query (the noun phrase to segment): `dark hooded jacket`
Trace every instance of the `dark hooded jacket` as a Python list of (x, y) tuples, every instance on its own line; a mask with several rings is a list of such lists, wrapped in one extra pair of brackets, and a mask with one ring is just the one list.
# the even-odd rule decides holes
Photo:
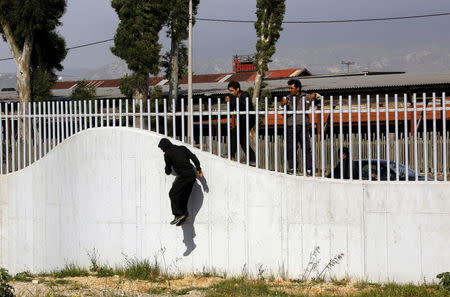
[(179, 146), (172, 144), (168, 139), (164, 138), (159, 142), (158, 147), (162, 149), (164, 153), (164, 157), (166, 165), (165, 168), (165, 174), (170, 175), (173, 169), (179, 175), (186, 170), (191, 170), (195, 167), (190, 163), (191, 159), (194, 164), (197, 171), (201, 171), (200, 163), (197, 157), (188, 149), (184, 146)]

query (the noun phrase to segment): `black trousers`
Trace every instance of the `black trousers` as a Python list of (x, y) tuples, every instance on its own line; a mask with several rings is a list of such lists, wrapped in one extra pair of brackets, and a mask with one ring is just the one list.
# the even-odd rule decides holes
[[(308, 125), (305, 126), (305, 148), (303, 148), (303, 126), (297, 125), (296, 128), (296, 142), (295, 147), (293, 138), (294, 132), (293, 126), (287, 126), (287, 155), (288, 165), (290, 169), (293, 169), (293, 162), (294, 164), (293, 158), (294, 146), (296, 151), (298, 143), (302, 149), (306, 150), (306, 170), (312, 170), (312, 160), (311, 143), (309, 132), (312, 126)], [(303, 153), (301, 156), (297, 156), (296, 160), (298, 161), (299, 157), (303, 159)]]
[[(234, 128), (230, 130), (231, 135), (230, 136), (230, 141), (231, 141), (230, 145), (231, 153), (230, 151), (231, 157), (235, 157), (238, 148), (237, 145), (237, 137), (238, 132), (237, 128)], [(247, 133), (249, 133), (250, 132), (245, 129), (245, 127), (239, 127), (239, 137), (240, 145), (244, 152), (247, 154)], [(249, 158), (250, 162), (255, 162), (256, 159), (254, 150), (252, 149), (250, 145), (249, 146)]]
[(189, 198), (194, 184), (196, 180), (196, 175), (194, 169), (189, 169), (183, 171), (178, 175), (173, 183), (171, 190), (169, 191), (169, 195), (171, 202), (171, 206), (173, 215), (178, 216), (184, 215), (188, 215), (187, 207)]

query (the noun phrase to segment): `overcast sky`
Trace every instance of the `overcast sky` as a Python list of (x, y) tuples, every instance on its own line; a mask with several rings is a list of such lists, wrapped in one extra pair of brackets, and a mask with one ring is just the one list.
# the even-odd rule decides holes
[[(370, 23), (326, 24), (286, 24), (277, 45), (277, 51), (271, 68), (296, 67), (306, 67), (320, 70), (338, 71), (342, 60), (352, 60), (361, 68), (369, 68), (398, 67), (422, 71), (450, 71), (450, 40), (448, 30), (450, 26), (450, 15), (432, 18)], [(387, 17), (450, 12), (450, 0), (287, 0), (285, 20), (318, 20)], [(194, 28), (194, 71), (198, 73), (211, 72), (231, 71), (231, 57), (235, 54), (248, 54), (254, 52), (256, 38), (253, 23), (215, 23), (198, 21)], [(81, 44), (112, 38), (118, 23), (117, 17), (110, 5), (110, 0), (69, 0), (67, 10), (62, 20), (63, 25), (59, 32), (64, 36), (69, 47)], [(200, 0), (198, 17), (240, 19), (251, 20), (255, 19), (255, 0)], [(94, 69), (119, 60), (108, 50), (112, 43), (109, 43), (70, 51), (64, 63), (66, 73), (76, 69)], [(0, 62), (0, 73), (15, 71), (15, 66), (12, 62)], [(9, 48), (5, 42), (0, 41), (0, 58), (10, 57)], [(166, 48), (168, 44), (164, 34), (160, 35)]]

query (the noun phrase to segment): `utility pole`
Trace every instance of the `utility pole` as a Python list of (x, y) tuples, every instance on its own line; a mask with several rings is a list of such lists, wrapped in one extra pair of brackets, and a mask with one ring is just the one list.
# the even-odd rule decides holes
[(348, 61), (341, 61), (341, 64), (347, 65), (347, 73), (351, 72), (349, 71), (350, 69), (350, 65), (354, 65), (355, 63), (356, 62)]
[(188, 108), (189, 112), (188, 129), (188, 136), (190, 140), (191, 145), (194, 145), (193, 128), (193, 108), (192, 85), (192, 14), (193, 16), (192, 7), (192, 0), (189, 0), (189, 15), (188, 38)]

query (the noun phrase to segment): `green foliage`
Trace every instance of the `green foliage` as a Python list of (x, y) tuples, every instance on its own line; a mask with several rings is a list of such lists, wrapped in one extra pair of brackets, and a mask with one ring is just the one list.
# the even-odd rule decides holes
[(257, 20), (254, 25), (257, 33), (258, 40), (256, 44), (256, 61), (257, 59), (256, 67), (259, 72), (263, 72), (268, 70), (268, 63), (271, 62), (271, 58), (276, 51), (275, 45), (280, 36), (280, 31), (283, 30), (282, 26), (285, 10), (285, 0), (257, 0), (256, 6), (257, 10), (256, 9)]
[[(16, 63), (18, 63), (18, 56), (25, 62), (25, 71), (31, 76), (31, 81), (22, 87), (30, 91), (32, 97), (38, 101), (48, 99), (49, 90), (52, 84), (55, 80), (55, 70), (63, 70), (62, 62), (67, 54), (66, 45), (64, 39), (56, 32), (56, 28), (61, 24), (59, 20), (65, 12), (66, 6), (66, 0), (30, 0), (26, 1), (18, 0), (0, 0), (0, 35), (11, 45), (18, 46), (14, 51)], [(29, 61), (23, 58), (23, 55), (30, 55)], [(7, 35), (7, 28), (10, 28), (12, 35)], [(27, 40), (29, 43), (29, 47), (23, 47)], [(18, 80), (19, 88), (21, 90), (21, 82)], [(32, 98), (22, 98), (22, 100), (27, 100)]]
[(220, 282), (211, 287), (211, 289), (207, 290), (205, 295), (208, 297), (230, 296), (239, 297), (246, 297), (265, 296), (270, 297), (272, 296), (285, 297), (294, 296), (280, 291), (278, 291), (270, 288), (266, 282), (262, 281), (252, 281), (242, 278), (235, 278)]
[(74, 277), (88, 276), (89, 272), (85, 269), (84, 269), (77, 265), (72, 263), (68, 264), (66, 264), (64, 268), (60, 270), (57, 270), (51, 273), (50, 275), (57, 278)]
[[(188, 58), (187, 47), (181, 42), (179, 42), (178, 49), (177, 48), (178, 68), (178, 78), (181, 78), (187, 75)], [(166, 52), (164, 56), (162, 58), (161, 65), (164, 70), (164, 75), (166, 79), (170, 80), (171, 78), (172, 67), (171, 58), (171, 54), (170, 52)]]
[(96, 98), (96, 92), (94, 87), (89, 87), (87, 81), (84, 80), (79, 82), (72, 92), (71, 97), (71, 99), (75, 101), (84, 100), (95, 100)]
[(161, 274), (159, 264), (155, 258), (155, 263), (151, 263), (148, 259), (142, 259), (142, 260), (135, 258), (131, 258), (125, 257), (126, 265), (121, 274), (127, 278), (132, 279), (150, 280), (159, 277)]
[(157, 75), (159, 71), (161, 45), (159, 42), (159, 33), (166, 22), (168, 13), (168, 8), (164, 1), (132, 0), (112, 0), (111, 5), (116, 12), (120, 21), (114, 39), (114, 45), (111, 49), (112, 53), (126, 61), (130, 70), (141, 75), (145, 75), (149, 73)]
[(14, 297), (13, 290), (14, 292), (14, 288), (7, 283), (10, 281), (11, 281), (11, 276), (9, 275), (7, 270), (3, 268), (0, 268), (0, 296), (5, 297)]
[(450, 272), (444, 272), (439, 274), (436, 276), (439, 280), (440, 278), (439, 285), (448, 290), (450, 290)]
[(23, 282), (31, 282), (33, 277), (33, 273), (32, 275), (29, 271), (24, 271), (26, 272), (21, 272), (16, 274), (13, 279), (14, 281)]
[(137, 90), (142, 94), (148, 94), (148, 75), (144, 74), (143, 75), (135, 73), (134, 73), (130, 75), (125, 75), (122, 79), (121, 77), (119, 88), (121, 92), (126, 98), (131, 99), (133, 98), (136, 91)]
[(41, 101), (45, 101), (49, 100), (52, 96), (51, 92), (51, 88), (56, 81), (56, 76), (51, 71), (47, 71), (39, 67), (32, 71), (32, 100), (37, 102)]

